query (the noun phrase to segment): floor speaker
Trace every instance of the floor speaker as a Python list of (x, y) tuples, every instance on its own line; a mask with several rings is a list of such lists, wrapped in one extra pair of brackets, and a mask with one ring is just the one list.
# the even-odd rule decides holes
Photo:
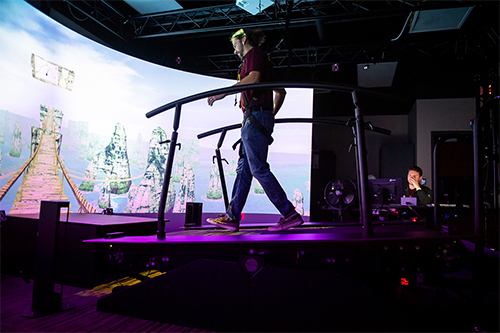
[(186, 226), (201, 226), (202, 222), (202, 203), (191, 202), (187, 202), (186, 204), (185, 225)]

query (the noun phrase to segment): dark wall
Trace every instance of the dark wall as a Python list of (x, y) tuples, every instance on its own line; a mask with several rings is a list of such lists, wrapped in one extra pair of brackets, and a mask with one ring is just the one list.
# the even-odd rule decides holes
[[(311, 179), (311, 221), (317, 221), (333, 218), (332, 211), (325, 212), (324, 189), (330, 180), (338, 178), (357, 180), (356, 152), (353, 146), (354, 142), (353, 128), (347, 124), (350, 118), (354, 117), (354, 108), (351, 95), (346, 93), (332, 93), (324, 91), (324, 92), (315, 93), (313, 115), (317, 119), (338, 121), (339, 125), (331, 125), (317, 124), (313, 126), (313, 137)], [(409, 142), (408, 127), (408, 116), (409, 108), (400, 103), (398, 109), (395, 101), (386, 101), (387, 109), (393, 108), (393, 114), (378, 116), (372, 114), (379, 112), (384, 105), (383, 101), (372, 98), (373, 104), (367, 102), (370, 100), (366, 98), (361, 101), (365, 123), (370, 123), (374, 126), (391, 131), (390, 135), (365, 130), (366, 141), (368, 174), (378, 178), (402, 178), (406, 176), (407, 166), (414, 164), (414, 144)]]

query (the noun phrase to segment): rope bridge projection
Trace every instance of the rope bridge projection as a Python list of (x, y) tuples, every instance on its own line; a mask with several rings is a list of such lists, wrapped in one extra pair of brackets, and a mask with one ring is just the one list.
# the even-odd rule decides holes
[(92, 213), (98, 212), (85, 198), (71, 178), (68, 174), (57, 152), (56, 139), (55, 133), (47, 134), (43, 130), (42, 132), (38, 146), (30, 158), (15, 173), (0, 190), (0, 201), (4, 198), (7, 193), (22, 174), (27, 170), (22, 183), (19, 187), (14, 203), (9, 214), (24, 213), (39, 213), (40, 205), (40, 200), (59, 201), (68, 201), (67, 197), (64, 193), (63, 186), (58, 169), (58, 164), (61, 169), (76, 198), (79, 205), (79, 212)]
[(0, 171), (2, 173), (0, 176), (0, 180), (3, 179), (12, 177), (12, 176), (18, 172), (19, 168), (23, 168), (21, 167), (26, 163), (19, 163), (19, 164), (11, 166), (6, 168), (2, 168)]
[(140, 174), (136, 176), (127, 178), (110, 179), (98, 178), (100, 179), (94, 178), (96, 179), (83, 176), (78, 176), (74, 173), (78, 174), (83, 175), (85, 174), (83, 173), (66, 168), (70, 177), (73, 178), (82, 180), (86, 181), (99, 182), (105, 183), (106, 182), (112, 183), (113, 182), (118, 182), (131, 181), (143, 178), (143, 174)]
[[(44, 200), (51, 201), (68, 201), (68, 197), (64, 194), (63, 183), (59, 170), (59, 167), (64, 177), (67, 181), (78, 203), (79, 207), (78, 212), (91, 213), (98, 213), (97, 209), (89, 203), (73, 180), (73, 178), (77, 179), (104, 182), (117, 182), (130, 181), (142, 178), (142, 174), (138, 176), (118, 179), (90, 179), (84, 176), (70, 175), (70, 172), (80, 174), (82, 173), (70, 170), (65, 167), (59, 155), (57, 147), (56, 129), (57, 125), (54, 116), (54, 110), (50, 109), (43, 110), (47, 112), (43, 118), (38, 145), (35, 151), (32, 155), (24, 164), (10, 167), (6, 169), (7, 173), (1, 176), (0, 179), (10, 178), (0, 190), (0, 202), (20, 177), (24, 174), (23, 180), (19, 188), (9, 214), (18, 214), (39, 213), (40, 207), (40, 201)], [(14, 169), (19, 166), (19, 169)]]
[(29, 166), (32, 161), (37, 154), (40, 148), (40, 145), (39, 145), (32, 156), (16, 171), (14, 172), (10, 172), (9, 175), (13, 175), (4, 185), (0, 190), (0, 202), (20, 176), (24, 173), (25, 169)]
[[(32, 156), (23, 164), (18, 164), (19, 169), (2, 175), (2, 178), (11, 177), (0, 190), (0, 202), (2, 200), (21, 175), (28, 169), (25, 179), (23, 179), (23, 183), (19, 188), (13, 208), (9, 214), (18, 213), (39, 213), (39, 204), (41, 200), (68, 200), (67, 196), (63, 193), (62, 183), (59, 177), (59, 172), (51, 171), (52, 167), (46, 168), (37, 173), (43, 173), (43, 182), (33, 180), (33, 171), (37, 169), (37, 158), (49, 161), (49, 164), (60, 168), (64, 177), (67, 181), (79, 205), (78, 212), (91, 213), (98, 213), (98, 210), (88, 202), (73, 180), (73, 178), (84, 180), (89, 180), (101, 182), (116, 182), (141, 179), (143, 174), (133, 177), (118, 179), (91, 179), (87, 177), (82, 177), (69, 173), (82, 173), (66, 168), (58, 154), (56, 145), (55, 134), (46, 134), (42, 133), (39, 144)], [(51, 177), (47, 182), (47, 177), (51, 174), (58, 177)], [(58, 163), (54, 163), (54, 155)], [(44, 157), (40, 158), (39, 154), (44, 155)], [(41, 186), (32, 186), (36, 183)], [(50, 191), (46, 191), (45, 188), (50, 188)], [(35, 189), (31, 192), (29, 188)], [(51, 137), (51, 141), (46, 139)], [(47, 146), (52, 146), (49, 150)], [(41, 148), (44, 147), (42, 153)]]
[[(79, 204), (79, 214), (82, 210), (86, 213), (96, 213), (98, 212), (85, 198), (72, 179), (69, 175), (62, 161), (59, 156), (59, 154), (56, 154), (57, 160), (60, 167), (63, 173), (63, 174), (67, 181)], [(55, 146), (55, 142), (54, 140), (54, 144)]]

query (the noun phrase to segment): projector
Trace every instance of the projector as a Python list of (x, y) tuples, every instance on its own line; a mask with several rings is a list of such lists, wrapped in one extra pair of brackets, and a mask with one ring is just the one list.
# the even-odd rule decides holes
[(240, 7), (240, 8), (245, 10), (253, 15), (255, 15), (261, 12), (270, 6), (274, 4), (274, 1), (270, 0), (236, 0), (236, 6)]

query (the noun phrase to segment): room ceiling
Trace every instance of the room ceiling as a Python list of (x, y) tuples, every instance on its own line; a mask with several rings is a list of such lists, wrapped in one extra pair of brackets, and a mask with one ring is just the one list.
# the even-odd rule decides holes
[[(419, 98), (448, 98), (475, 97), (479, 80), (498, 80), (499, 62), (499, 6), (497, 1), (344, 1), (276, 0), (274, 4), (257, 15), (252, 15), (236, 6), (234, 1), (176, 1), (184, 9), (143, 15), (121, 0), (49, 1), (27, 1), (51, 17), (72, 29), (117, 50), (148, 61), (173, 68), (216, 77), (235, 79), (239, 63), (228, 37), (240, 27), (262, 28), (268, 37), (264, 46), (279, 76), (285, 81), (325, 82), (358, 85), (358, 64), (376, 64), (398, 62), (392, 86), (374, 89), (403, 96), (410, 101)], [(469, 7), (474, 7), (460, 29), (417, 33), (408, 33), (411, 20), (407, 21), (411, 13), (434, 9)], [(407, 113), (409, 109), (398, 106), (393, 110), (377, 108), (379, 114)]]

